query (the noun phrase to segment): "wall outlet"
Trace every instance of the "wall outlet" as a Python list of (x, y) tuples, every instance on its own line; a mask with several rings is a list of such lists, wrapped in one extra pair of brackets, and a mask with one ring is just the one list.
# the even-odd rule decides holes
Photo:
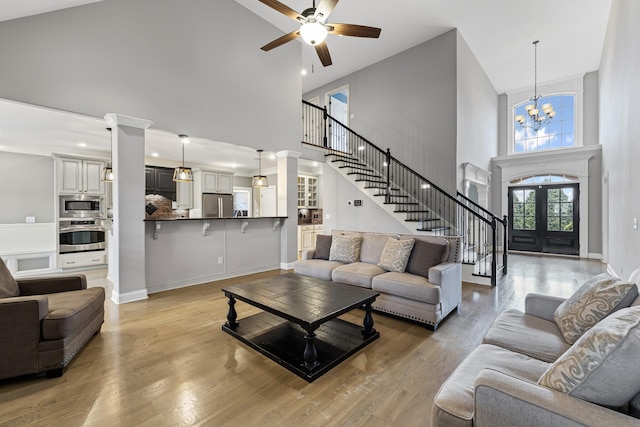
[(352, 206), (353, 202), (350, 200), (348, 200), (347, 203), (348, 206)]
[(633, 229), (636, 230), (638, 229), (638, 218), (633, 218)]
[(223, 257), (218, 257), (218, 264), (223, 264)]
[(330, 214), (325, 214), (325, 218), (326, 220), (330, 220)]
[(34, 216), (26, 216), (26, 223), (35, 223), (36, 221), (36, 217)]

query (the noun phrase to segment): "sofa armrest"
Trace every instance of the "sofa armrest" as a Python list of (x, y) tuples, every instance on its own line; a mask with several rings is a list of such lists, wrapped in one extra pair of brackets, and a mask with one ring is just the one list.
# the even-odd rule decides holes
[[(16, 324), (28, 321), (34, 321), (37, 323), (45, 317), (48, 313), (48, 298), (44, 295), (35, 295), (33, 296), (24, 296), (4, 298), (0, 298), (0, 323), (7, 324), (5, 323)], [(15, 314), (11, 314), (14, 306), (17, 307), (22, 307), (17, 315)]]
[(77, 275), (59, 276), (37, 277), (18, 279), (16, 279), (20, 289), (20, 296), (39, 295), (43, 294), (63, 292), (76, 290), (87, 289), (86, 276), (82, 274)]
[(638, 426), (638, 420), (626, 415), (539, 385), (515, 378), (495, 370), (483, 369), (478, 376), (475, 383), (475, 402), (474, 427), (510, 427), (516, 425), (520, 427), (557, 426), (567, 427), (590, 426), (608, 426), (625, 427)]
[(307, 260), (312, 259), (314, 254), (314, 250), (303, 250), (301, 253), (301, 259), (303, 260)]
[(561, 303), (565, 301), (565, 298), (539, 294), (529, 293), (525, 299), (525, 313), (534, 316), (548, 320), (553, 322), (555, 320), (553, 316), (555, 311)]
[(462, 296), (462, 270), (461, 263), (457, 262), (445, 262), (430, 268), (428, 272), (428, 281), (441, 287), (442, 311), (445, 315), (461, 304)]

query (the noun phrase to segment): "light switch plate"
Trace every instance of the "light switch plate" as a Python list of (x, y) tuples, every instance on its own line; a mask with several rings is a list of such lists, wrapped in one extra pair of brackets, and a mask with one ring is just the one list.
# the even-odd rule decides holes
[(36, 217), (34, 216), (27, 216), (26, 219), (26, 223), (35, 223), (36, 221)]

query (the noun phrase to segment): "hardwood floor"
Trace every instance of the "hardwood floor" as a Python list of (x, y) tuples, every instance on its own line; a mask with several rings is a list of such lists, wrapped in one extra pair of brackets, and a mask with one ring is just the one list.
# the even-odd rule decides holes
[[(464, 284), (462, 310), (450, 316), (435, 333), (410, 322), (374, 313), (375, 326), (380, 332), (381, 338), (310, 384), (220, 330), (226, 316), (227, 302), (220, 290), (224, 285), (280, 274), (285, 271), (275, 271), (154, 294), (148, 300), (116, 306), (108, 300), (106, 304), (106, 319), (101, 331), (74, 360), (60, 379), (32, 376), (0, 381), (0, 425), (81, 426), (418, 426), (430, 425), (432, 399), (442, 383), (468, 353), (478, 345), (493, 319), (506, 308), (524, 309), (524, 298), (530, 291), (567, 297), (588, 278), (605, 270), (604, 264), (594, 261), (538, 256), (514, 255), (509, 258), (510, 270), (496, 288)], [(259, 310), (240, 302), (236, 306), (239, 320)], [(356, 310), (341, 317), (359, 324), (364, 311)], [(88, 275), (91, 285), (105, 281), (96, 272)]]

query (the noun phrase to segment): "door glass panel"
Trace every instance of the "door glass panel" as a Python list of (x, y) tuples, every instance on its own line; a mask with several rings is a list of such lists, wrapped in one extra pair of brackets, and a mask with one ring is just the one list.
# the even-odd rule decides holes
[(561, 223), (562, 229), (562, 231), (568, 232), (573, 231), (573, 218), (571, 217), (562, 217)]
[(573, 202), (574, 193), (574, 189), (572, 188), (564, 188), (563, 190), (562, 188), (563, 197), (562, 201), (565, 202)]

